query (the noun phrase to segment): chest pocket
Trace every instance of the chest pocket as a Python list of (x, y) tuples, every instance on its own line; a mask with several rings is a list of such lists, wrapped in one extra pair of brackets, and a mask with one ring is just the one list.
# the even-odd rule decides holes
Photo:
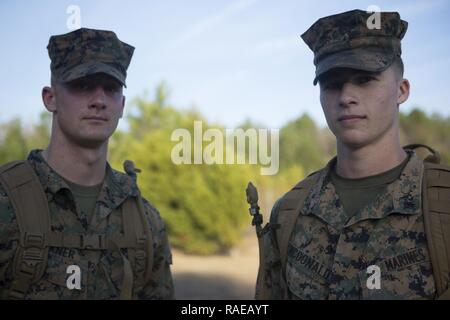
[(326, 278), (328, 271), (322, 263), (311, 256), (289, 244), (289, 252), (286, 265), (286, 282), (293, 299), (310, 300), (322, 300), (327, 299), (328, 293), (328, 286)]

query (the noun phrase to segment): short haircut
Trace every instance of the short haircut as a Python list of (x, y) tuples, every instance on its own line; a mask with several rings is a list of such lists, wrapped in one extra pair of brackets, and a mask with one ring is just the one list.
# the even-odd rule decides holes
[(404, 64), (401, 57), (396, 57), (396, 58), (392, 64), (392, 68), (393, 67), (395, 72), (398, 77), (398, 79), (402, 79), (404, 74)]
[(55, 86), (57, 82), (56, 78), (53, 76), (53, 73), (51, 76), (51, 87), (55, 87)]

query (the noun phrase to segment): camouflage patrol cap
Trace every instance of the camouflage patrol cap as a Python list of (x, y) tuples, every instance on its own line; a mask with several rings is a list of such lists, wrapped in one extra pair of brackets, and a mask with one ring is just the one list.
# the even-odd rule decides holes
[(61, 35), (51, 36), (47, 47), (51, 63), (51, 69), (52, 75), (59, 81), (66, 82), (80, 78), (91, 74), (100, 73), (105, 73), (113, 77), (125, 86), (126, 72), (131, 60), (134, 51), (133, 47), (119, 40), (114, 32), (110, 31), (81, 28), (74, 31)]
[(316, 67), (316, 75), (313, 82), (315, 86), (320, 76), (331, 69), (338, 68), (349, 68), (367, 71), (376, 72), (385, 70), (394, 62), (395, 58), (401, 56), (401, 41), (407, 30), (408, 23), (400, 18), (399, 12), (380, 12), (380, 28), (369, 29), (367, 21), (374, 14), (361, 10), (353, 10), (342, 13), (325, 17), (316, 21), (301, 37), (314, 53), (314, 63)]

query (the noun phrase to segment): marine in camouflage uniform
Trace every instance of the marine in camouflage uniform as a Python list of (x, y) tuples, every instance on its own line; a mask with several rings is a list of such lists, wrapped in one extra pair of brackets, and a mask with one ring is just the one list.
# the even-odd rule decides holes
[[(133, 289), (130, 298), (139, 299), (171, 299), (175, 296), (170, 268), (172, 261), (166, 230), (159, 213), (147, 200), (143, 199), (145, 216), (151, 229), (153, 265), (146, 266), (146, 252), (141, 252), (139, 248), (133, 249), (121, 248), (117, 250), (90, 250), (88, 246), (81, 248), (49, 247), (47, 265), (41, 278), (33, 283), (23, 297), (25, 299), (116, 299), (120, 297), (125, 275), (124, 258), (128, 259), (130, 254), (135, 255), (133, 270)], [(62, 234), (101, 234), (107, 237), (119, 234), (123, 228), (122, 208), (126, 200), (137, 196), (139, 192), (135, 179), (131, 176), (114, 170), (106, 162), (106, 173), (91, 215), (83, 211), (67, 181), (50, 167), (44, 158), (41, 150), (32, 150), (27, 160), (35, 172), (48, 200), (51, 232)], [(132, 56), (134, 48), (126, 43), (121, 42), (113, 32), (83, 28), (64, 35), (51, 37), (48, 48), (51, 61), (52, 77), (63, 83), (99, 73), (107, 74), (125, 85), (126, 72)], [(14, 279), (14, 257), (20, 243), (21, 235), (15, 212), (4, 188), (0, 183), (0, 298), (6, 299), (10, 297), (9, 290)], [(81, 271), (81, 289), (68, 289), (66, 281), (69, 275), (66, 271), (69, 265), (77, 265)], [(145, 278), (145, 272), (150, 267), (151, 277)]]
[[(287, 204), (287, 194), (276, 202), (271, 212), (271, 221), (262, 232), (271, 235), (262, 239), (266, 264), (260, 266), (256, 294), (257, 298), (286, 299), (434, 299), (436, 292), (435, 283), (424, 228), (424, 220), (422, 212), (422, 178), (424, 165), (413, 150), (404, 149), (408, 156), (400, 165), (376, 176), (358, 179), (344, 179), (336, 174), (337, 158), (332, 159), (325, 168), (307, 177), (315, 182), (306, 194), (304, 202), (300, 204), (299, 214), (287, 242), (287, 254), (284, 262), (276, 243), (281, 244), (276, 235), (280, 226), (277, 222), (284, 201), (286, 210), (298, 209)], [(400, 19), (399, 14), (394, 12), (381, 12), (381, 28), (372, 30), (367, 27), (367, 20), (371, 14), (359, 9), (319, 19), (301, 36), (314, 53), (314, 63), (316, 67), (315, 85), (327, 72), (341, 68), (377, 72), (385, 71), (401, 54), (400, 41), (407, 30), (407, 22)], [(373, 273), (368, 271), (370, 266), (380, 267), (380, 288), (369, 289), (367, 282)], [(352, 192), (365, 199), (357, 199)], [(351, 109), (358, 110), (357, 106)]]
[[(48, 266), (42, 278), (32, 285), (24, 299), (112, 299), (119, 298), (123, 275), (122, 259), (118, 252), (110, 251), (105, 252), (82, 249), (50, 247), (48, 261)], [(27, 158), (36, 172), (47, 196), (50, 212), (51, 230), (56, 232), (104, 234), (109, 235), (116, 233), (122, 226), (122, 214), (120, 207), (124, 200), (137, 194), (137, 186), (129, 176), (107, 166), (107, 176), (99, 194), (95, 208), (95, 212), (90, 223), (85, 213), (80, 211), (68, 185), (45, 161), (40, 150), (33, 150)], [(148, 201), (144, 201), (147, 216), (153, 216), (149, 221), (153, 238), (154, 263), (151, 281), (144, 284), (134, 292), (134, 298), (145, 299), (168, 299), (173, 297), (173, 285), (169, 266), (171, 262), (171, 254), (164, 225), (157, 210)], [(0, 287), (1, 298), (5, 298), (13, 278), (12, 269), (12, 261), (19, 242), (20, 234), (14, 211), (4, 190), (0, 184)], [(78, 265), (81, 270), (81, 290), (69, 290), (66, 283), (68, 275), (65, 269), (70, 265)], [(135, 276), (142, 282), (144, 269), (138, 270)], [(143, 269), (145, 261), (138, 261)], [(158, 221), (157, 225), (151, 222)], [(128, 256), (125, 249), (124, 254)]]
[[(292, 298), (311, 299), (405, 299), (434, 298), (435, 287), (430, 259), (428, 252), (421, 209), (421, 185), (423, 164), (413, 151), (409, 151), (409, 158), (399, 177), (385, 187), (385, 191), (377, 194), (373, 200), (350, 217), (346, 213), (330, 177), (330, 172), (335, 164), (335, 159), (329, 163), (327, 167), (319, 173), (318, 183), (314, 186), (305, 202), (289, 242), (286, 269), (286, 279)], [(367, 268), (372, 265), (379, 266), (381, 289), (369, 289), (366, 282), (371, 273), (367, 273)]]

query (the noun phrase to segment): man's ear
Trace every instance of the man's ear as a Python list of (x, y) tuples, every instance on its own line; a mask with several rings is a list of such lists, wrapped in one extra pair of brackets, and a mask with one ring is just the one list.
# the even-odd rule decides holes
[(410, 84), (408, 80), (406, 79), (401, 79), (399, 82), (398, 88), (397, 103), (397, 104), (401, 104), (407, 100), (409, 96), (410, 88)]
[(52, 113), (56, 113), (57, 109), (56, 102), (55, 90), (53, 87), (49, 87), (47, 86), (42, 89), (42, 99), (45, 106), (48, 111)]

